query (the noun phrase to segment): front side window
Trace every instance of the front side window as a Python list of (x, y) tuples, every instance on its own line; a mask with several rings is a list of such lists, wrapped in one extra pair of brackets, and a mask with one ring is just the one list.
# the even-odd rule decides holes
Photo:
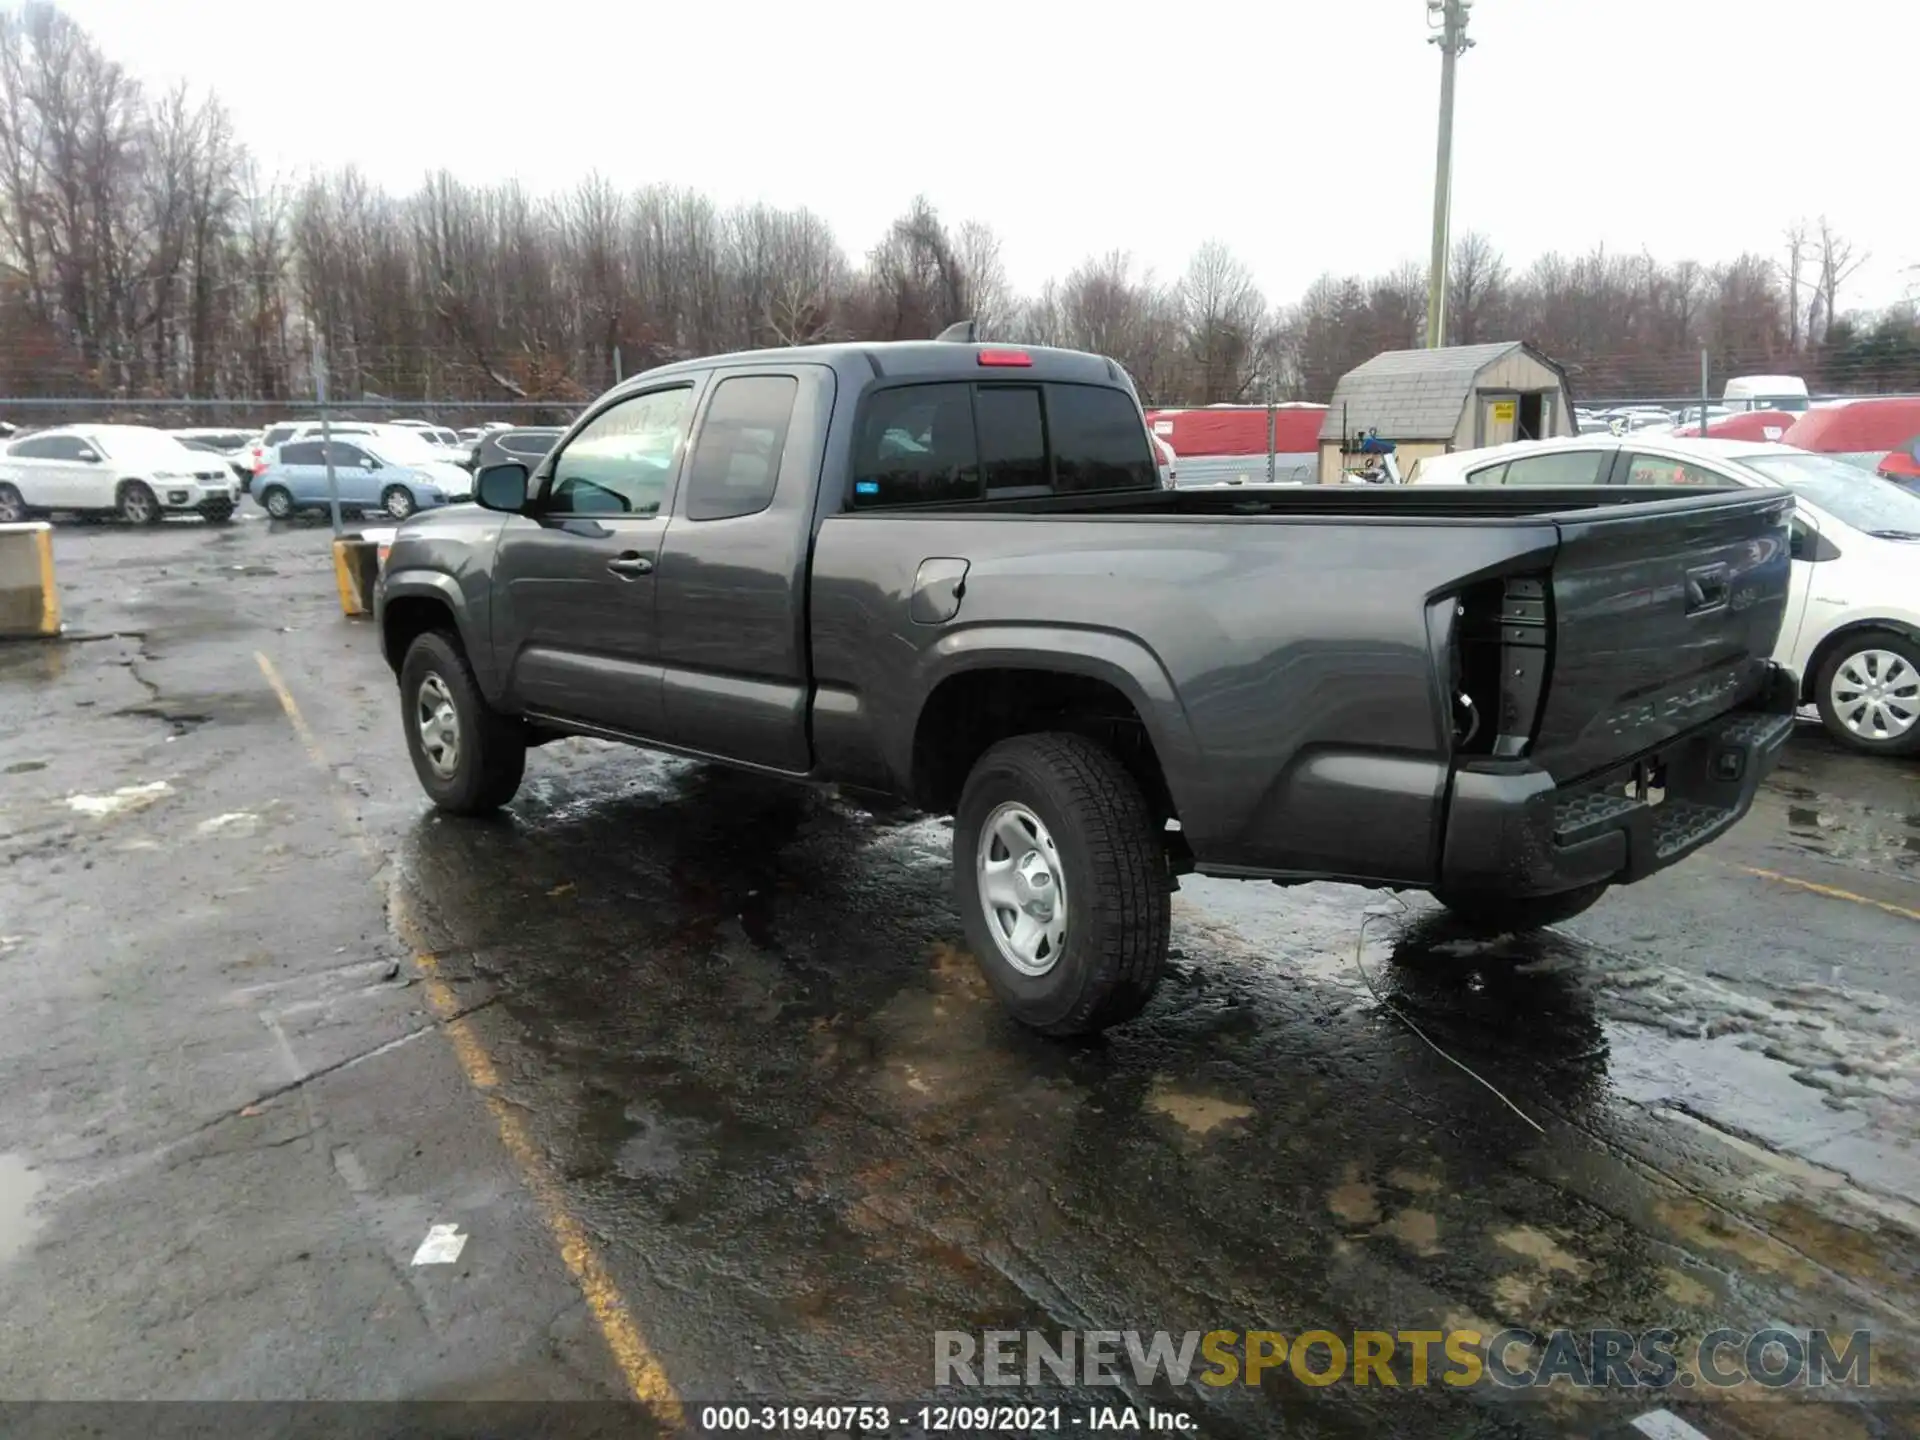
[(799, 384), (793, 376), (736, 376), (722, 381), (716, 389), (689, 461), (686, 513), (690, 520), (701, 521), (750, 515), (766, 509), (774, 498)]
[(910, 505), (980, 499), (983, 489), (975, 437), (971, 387), (963, 382), (902, 387), (875, 392), (865, 407), (855, 445), (852, 503), (858, 508)]
[(691, 414), (693, 391), (690, 385), (628, 397), (598, 414), (568, 443), (555, 460), (543, 503), (545, 513), (557, 515), (621, 515), (641, 517), (658, 515), (665, 503)]
[(1636, 454), (1632, 456), (1624, 483), (1631, 485), (1676, 485), (1724, 487), (1735, 483), (1712, 471), (1689, 462), (1655, 455)]
[(331, 441), (332, 462), (336, 468), (366, 467), (370, 457), (366, 451), (355, 445)]
[(67, 461), (80, 461), (90, 456), (105, 454), (105, 450), (82, 436), (65, 436), (47, 437), (45, 458)]
[(1125, 391), (1089, 385), (1050, 384), (1046, 387), (1049, 431), (1054, 464), (1054, 487), (1057, 494), (1159, 488), (1158, 471), (1148, 444), (1146, 428), (1139, 408)]

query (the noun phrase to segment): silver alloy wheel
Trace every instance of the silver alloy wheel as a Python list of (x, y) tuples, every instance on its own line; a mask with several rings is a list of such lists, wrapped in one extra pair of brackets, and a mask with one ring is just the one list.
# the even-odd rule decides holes
[(395, 519), (404, 520), (413, 513), (415, 506), (411, 494), (401, 487), (396, 486), (389, 491), (386, 500), (386, 509), (388, 514)]
[(458, 714), (447, 686), (438, 673), (429, 671), (422, 679), (416, 691), (415, 711), (423, 752), (435, 774), (443, 778), (451, 778), (457, 769), (460, 757), (460, 735)]
[(158, 504), (151, 491), (141, 484), (137, 483), (128, 487), (123, 502), (123, 512), (127, 520), (136, 524), (147, 524), (157, 512)]
[(981, 831), (976, 857), (976, 874), (979, 897), (990, 931), (1003, 958), (1020, 973), (1036, 977), (1049, 973), (1063, 954), (1069, 916), (1069, 902), (1059, 849), (1044, 823), (1028, 807), (1009, 801), (992, 810)]
[(276, 519), (287, 519), (294, 512), (290, 494), (280, 487), (270, 487), (265, 497), (265, 507), (270, 517)]
[(1920, 719), (1920, 673), (1903, 656), (1887, 649), (1871, 648), (1848, 655), (1836, 669), (1828, 694), (1834, 713), (1849, 732), (1866, 740), (1880, 742), (1902, 739)]
[(18, 491), (12, 485), (0, 485), (0, 523), (16, 523), (26, 520), (26, 508)]

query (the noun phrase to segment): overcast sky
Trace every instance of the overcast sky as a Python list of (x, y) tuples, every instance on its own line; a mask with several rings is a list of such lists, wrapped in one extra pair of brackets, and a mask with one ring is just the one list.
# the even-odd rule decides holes
[[(1012, 280), (1028, 290), (1094, 252), (1118, 247), (1170, 278), (1202, 240), (1220, 237), (1250, 264), (1272, 298), (1291, 300), (1321, 271), (1371, 273), (1428, 255), (1439, 65), (1421, 0), (1183, 0), (1167, 4), (1057, 0), (461, 0), (61, 0), (115, 58), (155, 85), (183, 78), (219, 92), (257, 156), (286, 172), (354, 163), (391, 189), (410, 189), (429, 170), (558, 190), (596, 169), (626, 187), (659, 181), (696, 185), (724, 202), (756, 198), (820, 211), (857, 257), (918, 191), (950, 220), (985, 219), (1001, 233)], [(1513, 261), (1596, 245), (1712, 262), (1751, 247), (1773, 254), (1791, 220), (1823, 214), (1873, 256), (1842, 306), (1890, 302), (1920, 278), (1920, 0), (1477, 0), (1458, 88), (1454, 230), (1484, 229)]]

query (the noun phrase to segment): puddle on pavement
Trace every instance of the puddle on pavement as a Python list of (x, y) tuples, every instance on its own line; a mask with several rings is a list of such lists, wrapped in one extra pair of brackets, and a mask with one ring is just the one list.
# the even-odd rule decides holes
[(0, 1155), (0, 1264), (5, 1264), (24, 1251), (40, 1224), (32, 1211), (33, 1202), (44, 1183), (41, 1176), (29, 1167), (25, 1159), (16, 1155)]

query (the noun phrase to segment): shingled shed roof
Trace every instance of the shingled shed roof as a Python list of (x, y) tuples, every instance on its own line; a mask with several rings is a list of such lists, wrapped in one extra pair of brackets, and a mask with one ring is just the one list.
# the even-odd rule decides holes
[(1346, 431), (1377, 430), (1383, 439), (1407, 441), (1450, 439), (1455, 433), (1480, 373), (1518, 349), (1558, 373), (1558, 368), (1518, 340), (1477, 345), (1384, 352), (1347, 373), (1338, 383), (1319, 435), (1322, 441), (1343, 441)]

